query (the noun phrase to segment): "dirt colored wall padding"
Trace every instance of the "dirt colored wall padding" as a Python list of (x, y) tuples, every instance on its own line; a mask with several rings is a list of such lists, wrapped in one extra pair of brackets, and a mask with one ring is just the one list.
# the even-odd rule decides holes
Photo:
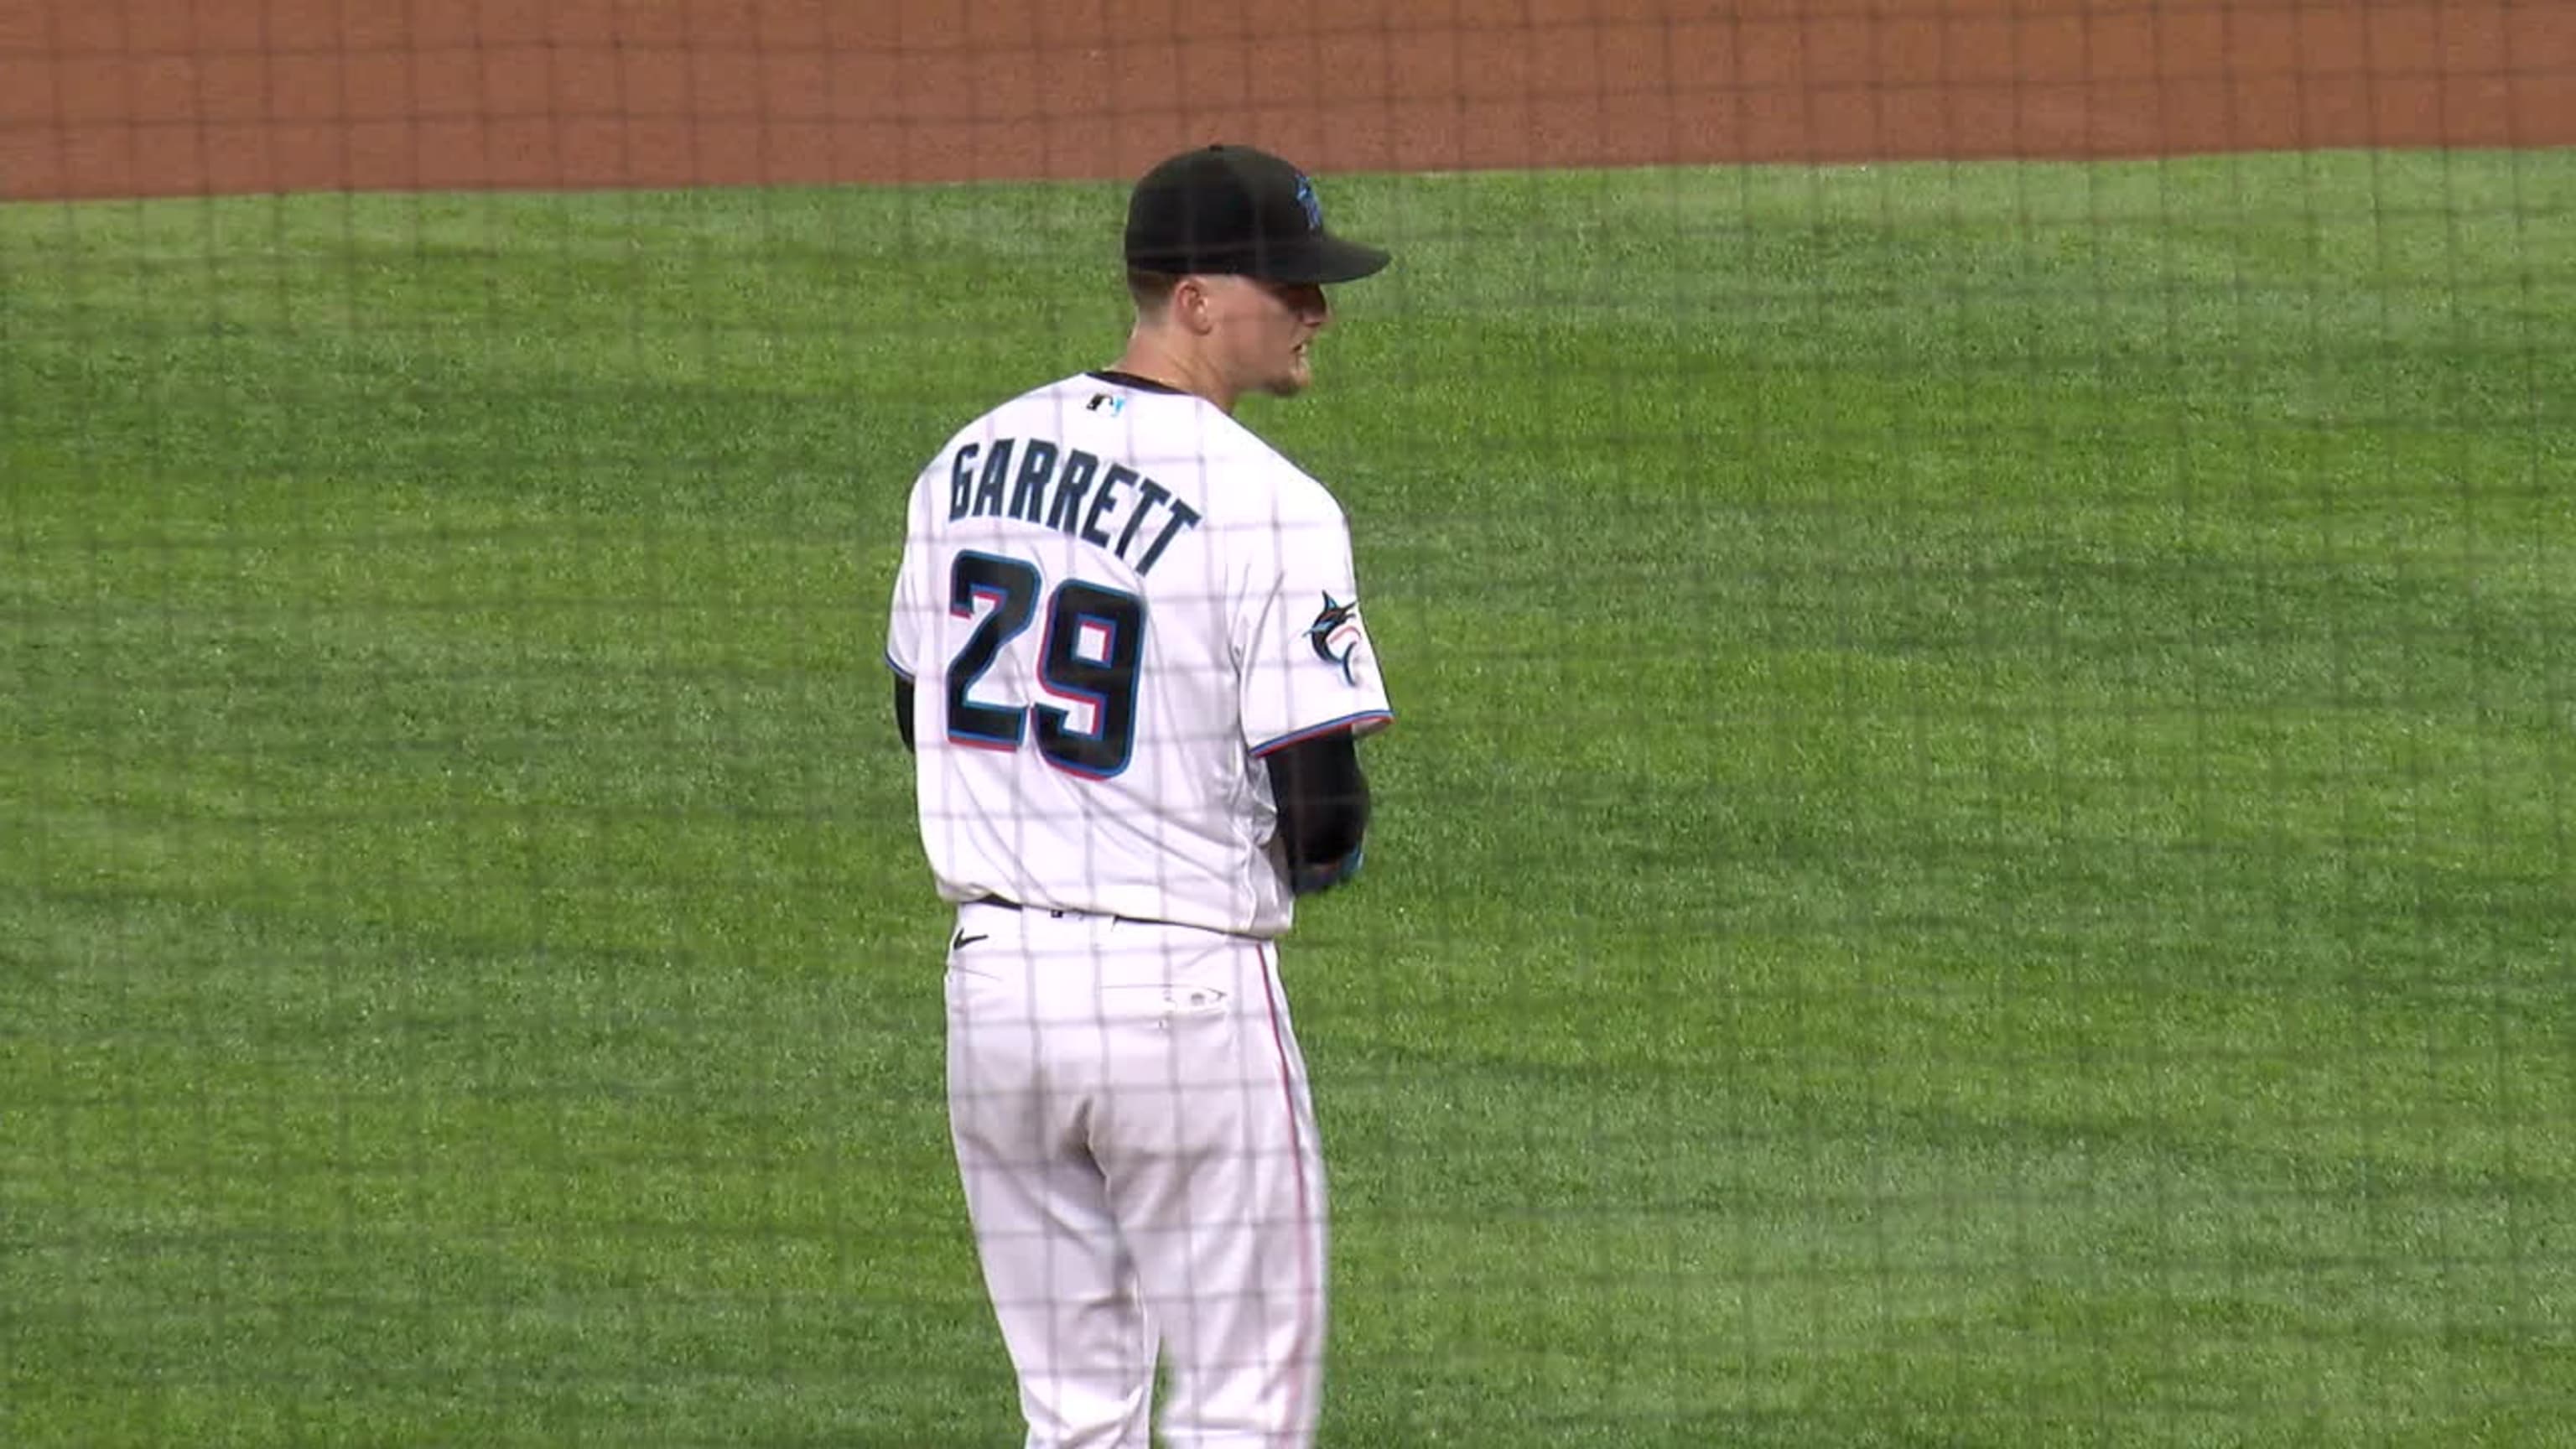
[(1171, 0), (0, 0), (0, 197), (16, 199), (356, 189), (617, 187), (1127, 176), (1177, 146), (1223, 137), (1268, 145), (1319, 171), (1988, 157), (2087, 157), (2338, 147), (2531, 147), (2576, 144), (2576, 0), (1345, 0), (1254, 7)]

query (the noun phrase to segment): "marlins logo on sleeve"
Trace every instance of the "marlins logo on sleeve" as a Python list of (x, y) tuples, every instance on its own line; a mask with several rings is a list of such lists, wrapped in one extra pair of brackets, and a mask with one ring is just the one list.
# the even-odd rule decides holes
[(1364, 735), (1388, 724), (1393, 717), (1363, 623), (1345, 521), (1337, 505), (1317, 486), (1288, 489), (1276, 524), (1268, 531), (1259, 552), (1268, 590), (1244, 605), (1254, 624), (1245, 654), (1243, 704), (1246, 744), (1255, 759), (1300, 741), (1344, 729)]
[(1324, 591), (1322, 606), (1308, 630), (1308, 637), (1317, 658), (1340, 669), (1345, 684), (1358, 685), (1358, 675), (1354, 661), (1367, 641), (1358, 613), (1358, 602), (1355, 597), (1348, 603), (1338, 602), (1329, 591)]

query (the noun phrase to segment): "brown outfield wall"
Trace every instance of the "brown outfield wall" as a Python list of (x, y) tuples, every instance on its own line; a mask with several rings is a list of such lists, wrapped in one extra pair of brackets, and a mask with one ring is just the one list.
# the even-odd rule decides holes
[(1127, 176), (1175, 147), (1220, 137), (1264, 143), (1322, 171), (2000, 156), (2063, 157), (2368, 146), (2535, 147), (2576, 143), (2576, 0), (1442, 0), (1306, 0), (1258, 6), (1189, 0), (0, 0), (0, 196), (12, 199), (353, 189), (588, 187)]

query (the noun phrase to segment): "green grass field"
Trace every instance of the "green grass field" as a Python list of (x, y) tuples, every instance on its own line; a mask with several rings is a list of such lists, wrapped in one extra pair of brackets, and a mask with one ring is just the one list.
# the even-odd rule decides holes
[[(1333, 1166), (1333, 1446), (2576, 1444), (2576, 352), (2576, 153), (2263, 157), (2145, 164), (1345, 179), (1334, 225), (1395, 247), (1398, 268), (1344, 293), (1315, 396), (1245, 414), (1344, 497), (1400, 724), (1370, 755), (1382, 807), (1367, 880), (1309, 907), (1286, 958)], [(0, 1444), (31, 1446), (994, 1446), (1018, 1442), (1008, 1368), (979, 1291), (944, 1133), (938, 976), (945, 922), (920, 863), (879, 654), (906, 483), (948, 430), (1010, 391), (1114, 356), (1125, 306), (1111, 269), (1120, 187), (302, 199), (0, 208)]]

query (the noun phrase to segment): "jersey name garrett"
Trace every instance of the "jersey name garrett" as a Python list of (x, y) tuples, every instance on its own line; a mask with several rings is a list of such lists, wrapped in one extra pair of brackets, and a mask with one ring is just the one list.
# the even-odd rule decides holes
[[(996, 438), (988, 446), (970, 441), (959, 448), (950, 466), (949, 522), (975, 517), (1004, 517), (1052, 529), (1110, 552), (1142, 574), (1148, 573), (1174, 539), (1201, 522), (1201, 512), (1158, 482), (1119, 462), (1106, 465), (1093, 453), (1041, 438)], [(1145, 527), (1158, 508), (1164, 512), (1159, 529), (1148, 534)], [(1129, 556), (1142, 540), (1141, 556)]]

